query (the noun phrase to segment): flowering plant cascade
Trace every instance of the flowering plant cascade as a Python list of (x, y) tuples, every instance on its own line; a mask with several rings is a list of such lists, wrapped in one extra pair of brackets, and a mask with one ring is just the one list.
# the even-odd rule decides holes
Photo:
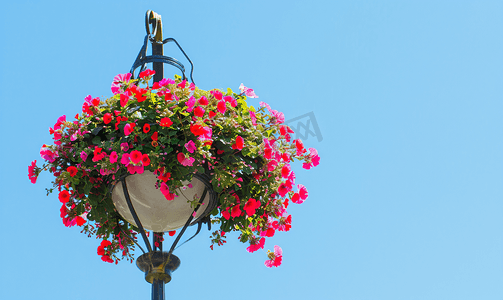
[[(103, 239), (97, 250), (103, 261), (116, 263), (122, 258), (133, 261), (132, 251), (134, 244), (130, 237), (136, 240), (138, 228), (124, 220), (113, 205), (110, 191), (120, 177), (149, 171), (154, 173), (158, 180), (155, 188), (159, 189), (169, 202), (177, 198), (177, 191), (197, 172), (210, 174), (212, 187), (218, 196), (218, 204), (211, 214), (211, 222), (220, 226), (211, 236), (211, 247), (225, 243), (225, 232), (240, 231), (239, 240), (249, 244), (246, 251), (253, 252), (264, 247), (265, 237), (272, 237), (276, 231), (289, 231), (292, 219), (286, 211), (290, 202), (299, 204), (306, 200), (309, 192), (301, 183), (295, 187), (295, 175), (289, 164), (295, 160), (302, 160), (305, 170), (318, 165), (320, 159), (315, 148), (306, 149), (301, 141), (291, 139), (292, 130), (284, 124), (284, 115), (261, 101), (258, 109), (247, 105), (246, 97), (257, 98), (253, 90), (240, 84), (240, 95), (229, 89), (225, 92), (215, 89), (208, 91), (200, 89), (177, 76), (148, 85), (155, 71), (147, 70), (139, 74), (139, 79), (131, 79), (131, 74), (120, 74), (115, 77), (111, 88), (114, 96), (104, 100), (87, 96), (80, 112), (72, 122), (61, 116), (50, 130), (55, 144), (42, 146), (40, 153), (45, 162), (40, 168), (34, 160), (29, 167), (29, 178), (33, 184), (42, 170), (47, 170), (55, 176), (52, 187), (47, 189), (48, 194), (56, 190), (62, 206), (60, 212), (65, 226), (81, 225), (83, 233)], [(276, 245), (274, 253), (270, 252), (266, 266), (280, 266), (283, 251)]]

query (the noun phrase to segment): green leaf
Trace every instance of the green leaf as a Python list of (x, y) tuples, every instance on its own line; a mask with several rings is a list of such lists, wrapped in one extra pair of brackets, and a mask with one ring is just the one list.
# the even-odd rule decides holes
[(92, 140), (92, 143), (95, 145), (99, 145), (101, 142), (101, 138), (99, 136), (95, 136)]

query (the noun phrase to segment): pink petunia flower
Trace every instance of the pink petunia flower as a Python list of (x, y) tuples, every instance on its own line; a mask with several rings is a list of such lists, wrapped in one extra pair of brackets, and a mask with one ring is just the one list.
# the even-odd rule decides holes
[(251, 111), (249, 111), (250, 117), (253, 125), (256, 126), (257, 126), (256, 121), (257, 121), (255, 112)]
[(226, 110), (226, 102), (223, 100), (222, 100), (217, 103), (217, 110), (222, 114), (224, 114)]
[(188, 112), (192, 112), (193, 109), (196, 102), (196, 101), (195, 97), (191, 96), (188, 101), (184, 104), (186, 104), (188, 108), (187, 109)]
[(88, 154), (84, 151), (83, 150), (80, 154), (80, 156), (83, 162), (85, 162), (88, 156)]
[(124, 134), (127, 136), (131, 134), (133, 132), (135, 124), (133, 123), (129, 123), (125, 125), (124, 130)]
[(265, 266), (270, 268), (273, 267), (278, 267), (281, 265), (282, 261), (282, 254), (283, 254), (282, 250), (279, 246), (275, 245), (274, 248), (274, 252), (268, 250), (268, 256), (269, 260), (265, 261)]
[(242, 94), (244, 92), (247, 97), (252, 98), (258, 98), (258, 97), (254, 92), (254, 90), (247, 87), (243, 85), (243, 82), (239, 87), (239, 88)]
[(112, 93), (115, 94), (119, 93), (119, 90), (123, 83), (128, 83), (131, 77), (131, 73), (126, 73), (128, 74), (119, 74), (115, 76), (111, 87)]
[(180, 153), (177, 154), (177, 158), (180, 164), (182, 164), (184, 166), (192, 166), (195, 160), (194, 158), (190, 157), (186, 157), (185, 154), (184, 154), (180, 152)]
[(30, 181), (34, 184), (36, 183), (37, 177), (39, 175), (35, 174), (35, 171), (34, 171), (37, 166), (36, 165), (36, 160), (34, 160), (33, 162), (32, 160), (30, 167), (29, 165), (28, 170), (29, 174), (28, 174)]
[(121, 150), (124, 151), (128, 151), (129, 149), (129, 144), (126, 142), (124, 142), (120, 144)]
[(222, 92), (221, 92), (218, 90), (213, 90), (209, 92), (214, 96), (214, 98), (218, 100), (222, 100), (223, 96)]
[(195, 153), (193, 152), (197, 149), (195, 143), (191, 140), (190, 140), (184, 145), (188, 152), (191, 153)]
[(118, 159), (118, 156), (116, 151), (112, 151), (114, 152), (111, 152), (110, 157), (109, 155), (110, 163), (116, 163)]
[(282, 167), (281, 172), (283, 178), (288, 178), (289, 175), (291, 171), (291, 166), (288, 164), (286, 164)]

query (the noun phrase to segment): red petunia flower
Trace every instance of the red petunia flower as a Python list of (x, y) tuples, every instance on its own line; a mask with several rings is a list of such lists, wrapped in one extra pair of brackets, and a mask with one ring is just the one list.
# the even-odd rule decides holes
[(154, 133), (151, 137), (153, 141), (157, 141), (158, 139), (158, 132), (154, 132)]
[(222, 100), (223, 96), (222, 92), (221, 92), (218, 90), (214, 90), (209, 92), (216, 98), (214, 99), (221, 100)]
[(132, 150), (129, 157), (133, 164), (138, 164), (142, 159), (142, 154), (141, 152), (137, 150)]
[(58, 197), (60, 202), (63, 203), (67, 203), (70, 199), (70, 195), (68, 191), (67, 190), (63, 190), (59, 193)]
[(232, 145), (232, 149), (242, 150), (243, 148), (244, 141), (242, 137), (241, 136), (237, 136), (236, 139), (235, 143)]
[(145, 71), (141, 72), (140, 71), (139, 78), (145, 79), (144, 78), (151, 76), (155, 74), (155, 71), (150, 69), (146, 69)]
[(208, 105), (208, 101), (206, 97), (204, 96), (202, 96), (198, 101), (199, 104), (204, 106)]
[(143, 165), (144, 166), (148, 166), (150, 164), (150, 160), (148, 156), (148, 154), (143, 154), (142, 156), (142, 160), (141, 158)]
[(147, 123), (145, 123), (143, 127), (143, 131), (144, 133), (148, 133), (150, 130), (150, 125)]
[(244, 209), (249, 217), (255, 214), (256, 213), (256, 209), (258, 209), (261, 205), (260, 201), (256, 200), (257, 199), (250, 198), (245, 205), (244, 208)]
[(75, 166), (71, 166), (67, 168), (67, 170), (70, 174), (71, 177), (73, 177), (77, 174), (78, 170)]
[(220, 113), (224, 114), (226, 110), (226, 102), (222, 100), (217, 103), (217, 109)]
[(231, 213), (231, 217), (235, 218), (240, 216), (241, 215), (241, 211), (239, 205), (236, 205), (232, 208)]
[(109, 124), (112, 120), (112, 115), (110, 113), (106, 113), (103, 117), (103, 121), (105, 124)]
[(194, 115), (197, 117), (203, 117), (205, 112), (204, 108), (200, 107), (202, 106), (197, 106), (194, 110)]
[(165, 117), (160, 120), (160, 126), (166, 127), (170, 127), (173, 123), (170, 119), (169, 117)]
[(29, 174), (28, 174), (30, 181), (34, 184), (35, 184), (37, 179), (37, 175), (35, 173), (36, 164), (36, 160), (34, 160), (28, 168)]

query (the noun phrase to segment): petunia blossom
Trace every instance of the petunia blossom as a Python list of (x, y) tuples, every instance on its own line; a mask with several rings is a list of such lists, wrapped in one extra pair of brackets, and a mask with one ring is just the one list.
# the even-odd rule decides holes
[(127, 136), (131, 134), (133, 132), (135, 124), (133, 123), (129, 123), (125, 125), (124, 130), (124, 134)]
[(244, 140), (243, 139), (241, 136), (237, 136), (235, 142), (232, 146), (232, 149), (241, 150), (243, 149)]
[(32, 160), (30, 167), (29, 165), (28, 170), (29, 174), (28, 174), (30, 181), (34, 184), (36, 183), (37, 177), (38, 176), (35, 172), (36, 164), (36, 160), (34, 160), (33, 162)]
[(281, 174), (283, 178), (288, 178), (289, 175), (291, 171), (291, 166), (289, 164), (285, 164), (282, 168), (281, 170)]
[(170, 119), (169, 117), (165, 117), (160, 120), (160, 126), (165, 127), (170, 127), (173, 123)]
[(67, 172), (69, 172), (70, 176), (73, 177), (77, 174), (78, 170), (75, 166), (70, 166), (67, 168)]
[(70, 199), (70, 195), (68, 191), (66, 190), (61, 190), (63, 191), (59, 192), (58, 198), (61, 203), (67, 203)]
[(222, 114), (224, 114), (226, 110), (226, 102), (223, 100), (222, 100), (217, 103), (217, 110)]
[(111, 88), (112, 92), (114, 95), (118, 93), (119, 93), (120, 87), (125, 83), (129, 82), (130, 79), (132, 75), (131, 73), (127, 73), (125, 74), (119, 74), (114, 77), (113, 82)]
[(235, 205), (231, 210), (231, 217), (235, 218), (240, 216), (241, 215), (241, 211), (239, 205)]
[(269, 260), (265, 261), (265, 266), (270, 268), (273, 267), (278, 267), (280, 266), (282, 262), (282, 258), (283, 254), (282, 250), (279, 246), (275, 245), (274, 248), (274, 252), (268, 250), (268, 256)]
[(265, 238), (263, 237), (258, 240), (256, 238), (252, 237), (250, 240), (250, 246), (246, 248), (247, 251), (251, 253), (252, 253), (260, 249), (263, 249), (265, 244)]
[(182, 164), (184, 166), (192, 166), (195, 160), (194, 158), (190, 157), (186, 157), (185, 154), (184, 154), (180, 152), (180, 153), (177, 154), (177, 158), (180, 164)]
[(261, 202), (258, 200), (251, 198), (250, 198), (245, 205), (244, 208), (248, 216), (252, 216), (256, 213), (256, 209), (257, 209), (261, 206)]
[(245, 93), (246, 96), (250, 98), (258, 98), (258, 97), (254, 92), (254, 90), (247, 87), (243, 85), (243, 83), (240, 84), (239, 88), (241, 92), (241, 93)]
[(193, 152), (197, 149), (195, 143), (191, 140), (190, 140), (184, 145), (188, 152), (191, 153), (195, 153)]

